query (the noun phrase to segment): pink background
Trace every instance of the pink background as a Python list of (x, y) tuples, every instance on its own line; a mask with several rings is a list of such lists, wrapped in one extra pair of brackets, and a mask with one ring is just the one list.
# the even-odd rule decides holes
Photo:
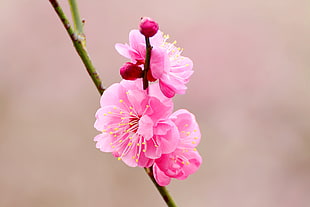
[[(310, 2), (306, 0), (242, 0), (140, 1), (136, 0), (122, 1), (89, 0), (79, 2), (81, 16), (86, 19), (85, 32), (87, 36), (89, 53), (106, 86), (119, 81), (118, 69), (126, 60), (115, 52), (114, 43), (127, 43), (129, 30), (137, 27), (140, 16), (151, 16), (159, 22), (162, 31), (178, 42), (177, 46), (185, 48), (183, 54), (193, 59), (195, 72), (189, 84), (187, 94), (175, 98), (176, 109), (186, 108), (195, 113), (203, 134), (202, 141), (198, 148), (204, 160), (200, 170), (185, 181), (174, 181), (168, 187), (176, 201), (181, 207), (221, 207), (225, 206), (248, 207), (307, 207), (310, 202), (310, 74)], [(142, 169), (128, 167), (107, 153), (103, 153), (96, 149), (92, 138), (98, 133), (93, 127), (94, 115), (99, 106), (99, 96), (74, 49), (64, 29), (48, 1), (21, 0), (17, 1), (1, 0), (0, 5), (0, 195), (0, 207), (45, 207), (64, 206), (68, 207), (103, 206), (115, 207), (124, 206), (166, 206)], [(69, 17), (67, 1), (60, 1)]]

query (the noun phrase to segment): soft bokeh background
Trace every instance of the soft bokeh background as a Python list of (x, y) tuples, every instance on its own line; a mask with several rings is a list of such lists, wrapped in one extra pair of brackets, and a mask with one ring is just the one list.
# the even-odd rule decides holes
[[(310, 205), (310, 74), (310, 2), (306, 0), (242, 0), (140, 1), (136, 0), (124, 1), (89, 0), (79, 2), (81, 16), (86, 19), (85, 31), (88, 39), (88, 50), (106, 86), (119, 81), (118, 69), (125, 60), (114, 50), (114, 44), (127, 42), (130, 29), (136, 29), (140, 16), (151, 16), (160, 23), (161, 30), (170, 35), (184, 50), (184, 55), (193, 59), (195, 72), (186, 95), (175, 97), (176, 108), (186, 108), (195, 113), (203, 134), (202, 142), (198, 148), (204, 160), (200, 170), (185, 181), (174, 181), (168, 187), (178, 204), (183, 207), (262, 207), (305, 207)], [(124, 206), (166, 206), (142, 169), (127, 167), (107, 153), (103, 153), (96, 149), (92, 139), (98, 132), (93, 128), (94, 114), (99, 106), (99, 96), (74, 49), (70, 40), (48, 1), (21, 0), (17, 1), (1, 0), (0, 5), (0, 196), (0, 207), (41, 207), (64, 206), (68, 207), (103, 206), (115, 207)], [(67, 1), (60, 1), (68, 15), (69, 11)]]

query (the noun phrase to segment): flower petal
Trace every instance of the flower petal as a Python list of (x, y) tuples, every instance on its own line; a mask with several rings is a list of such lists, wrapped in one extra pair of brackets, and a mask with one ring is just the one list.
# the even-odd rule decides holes
[(153, 135), (153, 126), (154, 124), (152, 120), (149, 116), (145, 115), (141, 117), (139, 121), (139, 127), (137, 131), (138, 134), (142, 136), (147, 140), (149, 140)]
[(166, 97), (170, 98), (174, 97), (176, 93), (175, 90), (174, 90), (168, 85), (167, 85), (165, 81), (159, 80), (159, 85), (161, 90)]
[(181, 141), (179, 147), (194, 148), (199, 144), (201, 137), (201, 135), (198, 123), (197, 123), (194, 115), (188, 111), (184, 109), (180, 109), (175, 112), (170, 116), (171, 120), (175, 123), (180, 133), (180, 137)]
[(130, 53), (129, 55), (130, 46), (127, 44), (123, 44), (117, 43), (116, 45), (115, 43), (115, 48), (119, 54), (129, 59), (131, 58)]
[(160, 186), (165, 186), (169, 184), (171, 180), (171, 178), (166, 175), (157, 167), (156, 162), (153, 166), (153, 174), (156, 181)]
[(138, 53), (140, 57), (144, 59), (145, 57), (146, 52), (145, 45), (145, 37), (141, 34), (139, 30), (131, 30), (129, 35), (129, 39), (130, 47)]
[(167, 60), (168, 58), (167, 54), (163, 48), (157, 47), (153, 47), (152, 51), (151, 52), (150, 67), (152, 75), (155, 79), (159, 79), (162, 75), (164, 71), (168, 66)]

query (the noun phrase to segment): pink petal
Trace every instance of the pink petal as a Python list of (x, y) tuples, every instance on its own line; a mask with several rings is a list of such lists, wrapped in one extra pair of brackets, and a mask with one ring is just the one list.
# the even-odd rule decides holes
[(163, 34), (160, 30), (159, 30), (154, 36), (150, 38), (150, 42), (153, 47), (158, 47), (162, 45), (164, 41)]
[[(119, 106), (108, 105), (99, 109), (96, 113), (95, 118), (96, 116), (96, 121), (94, 125), (95, 128), (99, 131), (105, 130), (107, 126), (114, 124), (118, 124), (121, 120), (121, 119), (118, 115), (120, 111), (121, 110), (117, 107)], [(117, 114), (117, 116), (114, 115)]]
[(154, 124), (152, 120), (149, 116), (145, 115), (141, 117), (139, 121), (139, 127), (137, 131), (138, 134), (142, 136), (147, 140), (151, 138), (153, 135), (153, 126)]
[(172, 121), (168, 120), (166, 121), (160, 121), (154, 128), (154, 135), (151, 139), (147, 141), (145, 156), (149, 158), (154, 159), (160, 158), (160, 156), (164, 153), (169, 153), (175, 150), (179, 142), (179, 133), (176, 127)]
[(135, 160), (137, 159), (132, 157), (136, 156), (137, 152), (136, 153), (136, 148), (133, 148), (133, 149), (129, 151), (130, 152), (121, 158), (123, 162), (127, 165), (131, 167), (136, 167), (138, 166), (138, 162)]
[(138, 55), (139, 53), (140, 59), (144, 59), (145, 57), (146, 50), (145, 45), (145, 37), (139, 32), (141, 31), (135, 30), (131, 30), (129, 36), (129, 40), (130, 46), (132, 49), (132, 50), (137, 52)]
[(144, 113), (146, 114), (152, 119), (154, 123), (158, 121), (160, 119), (164, 119), (171, 114), (171, 112), (173, 109), (173, 105), (165, 105), (164, 103), (160, 102), (160, 100), (154, 97), (149, 97), (148, 104), (148, 110)]
[(166, 175), (157, 167), (156, 162), (153, 166), (153, 174), (156, 181), (160, 186), (165, 186), (169, 184), (171, 180), (171, 178)]
[(128, 101), (126, 94), (126, 89), (119, 84), (120, 83), (116, 83), (112, 85), (107, 89), (105, 90), (102, 96), (100, 101), (100, 105), (103, 107), (109, 105), (116, 105), (122, 108), (124, 105), (123, 103)]
[(128, 44), (122, 44), (119, 43), (115, 44), (115, 49), (116, 49), (118, 53), (127, 58), (130, 59), (131, 57), (129, 53), (130, 48)]
[(155, 132), (156, 139), (158, 143), (159, 146), (164, 154), (170, 153), (174, 151), (179, 143), (180, 139), (179, 138), (179, 132), (177, 128), (172, 121), (170, 121), (166, 120), (168, 121), (163, 121), (158, 123), (155, 128), (158, 133), (162, 135), (157, 135)]
[(133, 107), (135, 110), (137, 114), (142, 114), (145, 109), (145, 106), (147, 101), (147, 97), (145, 92), (141, 90), (128, 90), (127, 92), (127, 96), (129, 101), (128, 104), (129, 104), (128, 107)]
[(159, 84), (160, 88), (163, 93), (166, 97), (171, 98), (175, 96), (175, 90), (174, 90), (163, 81), (161, 80), (160, 79)]
[(192, 174), (198, 170), (202, 162), (202, 159), (198, 152), (193, 150), (189, 150), (177, 149), (172, 153), (168, 154), (164, 154), (161, 158), (155, 160), (155, 162), (159, 169), (167, 176), (173, 178), (179, 179), (181, 180), (186, 178), (191, 174)]
[(96, 144), (96, 148), (97, 148), (104, 152), (112, 152), (113, 150), (110, 144), (112, 139), (108, 134), (100, 134), (98, 135), (94, 138), (94, 141), (98, 142)]
[(145, 153), (145, 156), (151, 159), (156, 159), (161, 157), (162, 153), (162, 148), (157, 144), (159, 143), (154, 143), (154, 141), (152, 138), (151, 140), (147, 140), (146, 145), (147, 146), (146, 149), (147, 149)]
[(190, 152), (186, 153), (186, 158), (189, 160), (187, 161), (191, 164), (187, 164), (183, 166), (183, 171), (184, 175), (177, 178), (181, 180), (186, 178), (190, 175), (196, 172), (199, 168), (202, 162), (202, 159), (200, 155), (197, 151), (188, 151)]
[[(173, 109), (173, 103), (172, 99), (167, 97), (168, 96), (165, 96), (161, 90), (158, 82), (156, 83), (150, 84), (149, 89), (149, 95), (155, 97), (161, 101), (159, 102), (161, 102), (168, 107), (172, 109)], [(172, 112), (171, 110), (170, 114)]]
[(184, 94), (187, 88), (185, 85), (187, 80), (185, 80), (176, 75), (177, 74), (171, 73), (166, 73), (165, 75), (164, 73), (160, 79), (160, 83), (166, 87), (172, 90), (176, 93), (180, 94)]
[(175, 112), (170, 116), (171, 120), (175, 123), (180, 133), (180, 137), (181, 141), (180, 143), (180, 147), (194, 148), (195, 147), (199, 144), (201, 137), (201, 135), (198, 123), (196, 121), (195, 116), (191, 113), (184, 109), (180, 109), (182, 110), (178, 110)]
[(166, 51), (162, 48), (156, 47), (154, 47), (151, 52), (151, 56), (150, 63), (152, 76), (156, 79), (159, 79), (162, 75), (164, 71), (165, 68), (167, 68), (167, 59), (168, 59)]
[[(139, 149), (136, 144), (136, 142), (131, 148), (126, 155), (122, 156), (121, 160), (122, 159), (124, 163), (131, 167), (138, 167), (136, 166), (143, 167), (150, 167), (154, 162), (154, 160), (146, 157), (144, 153), (140, 152), (139, 153)], [(114, 154), (118, 157), (119, 157), (122, 155), (118, 154)]]

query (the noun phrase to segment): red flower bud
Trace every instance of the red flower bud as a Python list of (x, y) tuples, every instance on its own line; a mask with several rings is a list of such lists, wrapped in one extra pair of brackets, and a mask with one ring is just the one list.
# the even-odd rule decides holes
[(143, 74), (142, 68), (137, 65), (130, 62), (126, 62), (120, 69), (120, 74), (123, 79), (128, 80), (137, 80), (135, 79), (140, 78), (144, 75)]
[(140, 32), (146, 37), (150, 37), (154, 36), (157, 32), (159, 28), (158, 24), (152, 19), (148, 17), (143, 17), (141, 18), (140, 27)]

